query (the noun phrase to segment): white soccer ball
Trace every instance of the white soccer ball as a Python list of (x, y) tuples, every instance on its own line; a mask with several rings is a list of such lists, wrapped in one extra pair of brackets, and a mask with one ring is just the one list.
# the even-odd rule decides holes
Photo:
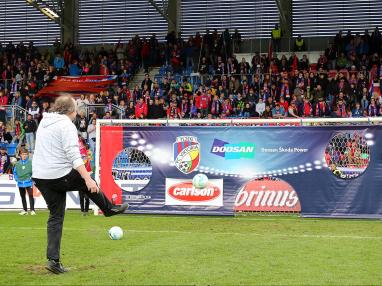
[(207, 176), (204, 174), (198, 174), (194, 176), (192, 182), (194, 187), (198, 189), (202, 189), (206, 187), (207, 187), (208, 181), (209, 180)]
[(123, 231), (120, 227), (116, 226), (113, 226), (113, 227), (109, 229), (108, 234), (110, 238), (110, 239), (115, 240), (120, 240), (123, 236)]

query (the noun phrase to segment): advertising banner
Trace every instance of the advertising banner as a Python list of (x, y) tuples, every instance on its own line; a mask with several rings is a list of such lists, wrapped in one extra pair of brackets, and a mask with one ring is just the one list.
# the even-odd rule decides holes
[[(15, 209), (22, 210), (22, 204), (21, 199), (17, 185), (16, 181), (12, 180), (9, 175), (0, 175), (0, 209)], [(71, 209), (80, 209), (80, 205), (79, 196), (78, 192), (68, 192), (66, 200), (66, 208)], [(46, 202), (37, 188), (33, 188), (33, 194), (35, 201), (35, 209), (47, 209)], [(29, 201), (29, 197), (26, 198), (27, 201), (28, 211), (30, 206)], [(90, 204), (93, 205), (93, 204), (90, 200)]]
[(276, 211), (299, 212), (305, 216), (313, 216), (382, 218), (382, 192), (379, 187), (382, 183), (382, 126), (368, 126), (282, 127), (218, 127), (214, 126), (152, 127), (142, 127), (102, 126), (100, 158), (101, 166), (100, 180), (102, 189), (119, 203), (127, 201), (130, 205), (129, 212), (138, 213), (190, 214), (201, 215), (232, 215), (236, 212), (245, 211)]

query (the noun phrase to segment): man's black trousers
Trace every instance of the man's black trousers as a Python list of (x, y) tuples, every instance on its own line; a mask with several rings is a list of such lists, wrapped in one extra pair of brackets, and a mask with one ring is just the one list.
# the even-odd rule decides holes
[(62, 233), (66, 202), (66, 192), (73, 191), (82, 191), (87, 194), (90, 199), (107, 215), (111, 214), (113, 206), (112, 204), (101, 191), (98, 193), (91, 193), (88, 189), (84, 180), (78, 172), (73, 169), (69, 174), (61, 178), (55, 179), (33, 179), (39, 191), (40, 191), (46, 202), (50, 213), (47, 225), (47, 238), (48, 236), (47, 244), (47, 258), (50, 260), (60, 260), (60, 249)]

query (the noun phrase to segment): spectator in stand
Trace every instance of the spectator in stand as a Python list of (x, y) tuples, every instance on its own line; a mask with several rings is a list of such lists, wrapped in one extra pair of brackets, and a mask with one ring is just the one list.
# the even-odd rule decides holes
[(88, 126), (84, 111), (80, 111), (79, 113), (78, 120), (79, 121), (78, 128), (79, 135), (84, 139), (87, 140), (88, 134), (87, 135), (87, 130)]
[(143, 101), (145, 100), (141, 97), (136, 105), (135, 110), (135, 118), (139, 119), (143, 119), (147, 118), (147, 111), (148, 113), (147, 104)]
[(14, 124), (14, 131), (11, 143), (17, 143), (16, 153), (16, 157), (18, 156), (19, 152), (19, 150), (23, 142), (24, 138), (24, 131), (23, 124), (16, 118), (15, 117)]
[(323, 97), (319, 98), (318, 97), (318, 101), (315, 105), (315, 109), (314, 114), (316, 117), (325, 117), (329, 115), (330, 114), (330, 110), (328, 105), (325, 101)]
[(380, 110), (376, 103), (376, 100), (373, 98), (371, 98), (369, 107), (368, 108), (368, 115), (371, 117), (376, 117), (380, 115)]
[(303, 104), (302, 107), (302, 116), (305, 117), (312, 117), (313, 115), (313, 110), (312, 103), (307, 99), (309, 98), (304, 98)]
[(305, 41), (304, 40), (301, 36), (302, 35), (297, 35), (299, 36), (295, 39), (294, 46), (294, 51), (298, 52), (305, 51), (306, 49)]
[(36, 101), (32, 101), (32, 105), (31, 106), (28, 110), (28, 115), (31, 115), (32, 117), (36, 122), (37, 123), (39, 119), (40, 113), (40, 109)]
[(5, 107), (8, 103), (8, 98), (5, 92), (1, 90), (0, 91), (0, 121), (5, 122), (6, 122), (6, 107)]
[(28, 214), (26, 198), (26, 193), (29, 196), (30, 212), (31, 215), (35, 215), (34, 202), (33, 192), (32, 173), (32, 165), (31, 161), (28, 157), (29, 155), (27, 150), (24, 147), (20, 152), (21, 159), (16, 163), (13, 169), (13, 175), (19, 189), (20, 196), (22, 201), (23, 210), (18, 214), (22, 215), (26, 215)]
[(262, 116), (263, 112), (264, 114), (265, 108), (265, 103), (264, 103), (262, 98), (259, 98), (258, 102), (256, 103), (256, 107), (255, 109), (257, 113), (259, 113), (260, 116)]
[(79, 65), (77, 60), (73, 60), (72, 64), (69, 65), (69, 75), (72, 76), (77, 76), (81, 75), (82, 71), (81, 67)]
[(171, 104), (167, 110), (167, 119), (180, 119), (181, 117), (181, 113), (180, 108), (177, 107), (177, 103), (173, 101), (169, 103)]
[(279, 24), (275, 24), (275, 26), (272, 30), (271, 34), (272, 44), (273, 50), (277, 52), (280, 52), (281, 48), (281, 37), (282, 33), (281, 32), (281, 27), (280, 29)]
[(23, 98), (21, 96), (20, 91), (16, 91), (13, 98), (12, 97), (11, 105), (13, 105), (21, 107), (23, 106)]
[(207, 89), (207, 92), (205, 91), (202, 92), (200, 96), (200, 111), (202, 118), (207, 118), (208, 112), (209, 114), (209, 110), (211, 99), (211, 90), (209, 89)]
[(241, 35), (238, 30), (239, 29), (235, 29), (234, 34), (233, 33), (232, 38), (234, 46), (234, 51), (235, 53), (239, 53), (241, 49), (242, 39)]
[(5, 142), (5, 138), (6, 128), (3, 122), (1, 120), (0, 123), (0, 142)]
[(49, 112), (50, 108), (50, 103), (47, 101), (43, 101), (42, 103), (42, 107), (41, 107), (39, 116), (39, 120), (40, 122), (42, 118), (44, 113), (45, 113)]
[(81, 94), (79, 98), (77, 98), (76, 102), (78, 113), (85, 112), (87, 105), (89, 105), (89, 101), (85, 95), (83, 94)]
[(152, 85), (153, 83), (151, 79), (150, 78), (148, 73), (145, 74), (145, 78), (142, 82), (141, 85), (141, 89), (144, 89), (145, 87), (146, 86), (149, 91), (151, 91)]
[(129, 105), (126, 109), (125, 117), (128, 119), (134, 119), (135, 117), (135, 110), (134, 103), (135, 102), (131, 101), (130, 100)]
[(7, 155), (7, 151), (6, 147), (1, 147), (0, 150), (0, 175), (3, 174), (8, 174), (10, 170), (10, 159), (8, 153)]
[(112, 119), (111, 114), (109, 111), (106, 111), (104, 117), (103, 115), (103, 119)]
[(362, 111), (360, 103), (357, 102), (355, 105), (354, 109), (352, 111), (352, 117), (356, 118), (363, 117), (363, 109)]
[(284, 107), (279, 105), (280, 104), (276, 104), (276, 105), (272, 110), (272, 117), (276, 119), (280, 119), (285, 117), (285, 112)]
[(58, 53), (54, 59), (54, 66), (57, 71), (58, 74), (62, 74), (63, 72), (64, 67), (65, 63), (65, 62), (60, 53)]
[(302, 70), (309, 70), (310, 66), (309, 61), (306, 55), (304, 54), (299, 64), (299, 69)]
[(262, 118), (268, 119), (273, 118), (273, 113), (270, 107), (270, 105), (266, 105), (265, 108), (265, 109), (262, 115)]
[(35, 142), (35, 133), (37, 130), (37, 126), (36, 122), (33, 118), (31, 114), (29, 114), (27, 115), (27, 119), (24, 123), (23, 126), (25, 134), (26, 142), (27, 146), (30, 153), (33, 154), (34, 150)]
[(95, 154), (96, 136), (96, 119), (93, 118), (90, 124), (88, 125), (87, 132), (88, 144), (89, 142), (90, 149), (93, 154)]
[(288, 105), (287, 114), (286, 112), (287, 116), (288, 117), (295, 118), (299, 118), (298, 114), (298, 112), (299, 114), (298, 109), (295, 102), (293, 100), (289, 106)]

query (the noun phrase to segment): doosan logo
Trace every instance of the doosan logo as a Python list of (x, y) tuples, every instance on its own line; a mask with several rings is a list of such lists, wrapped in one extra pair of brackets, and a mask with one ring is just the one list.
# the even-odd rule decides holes
[(210, 151), (213, 154), (218, 156), (223, 157), (226, 159), (231, 159), (250, 158), (254, 158), (255, 150), (255, 145), (256, 144), (247, 142), (233, 143), (226, 142), (218, 139), (214, 139), (214, 141)]
[(223, 206), (223, 179), (214, 179), (210, 180), (206, 188), (200, 189), (194, 187), (191, 180), (174, 179), (166, 178), (166, 205), (184, 205), (207, 206)]
[(191, 181), (177, 184), (171, 187), (168, 192), (171, 197), (178, 200), (189, 202), (200, 202), (209, 201), (214, 199), (218, 197), (221, 193), (218, 187), (212, 184), (208, 184), (207, 188), (201, 189), (196, 189), (193, 185)]

